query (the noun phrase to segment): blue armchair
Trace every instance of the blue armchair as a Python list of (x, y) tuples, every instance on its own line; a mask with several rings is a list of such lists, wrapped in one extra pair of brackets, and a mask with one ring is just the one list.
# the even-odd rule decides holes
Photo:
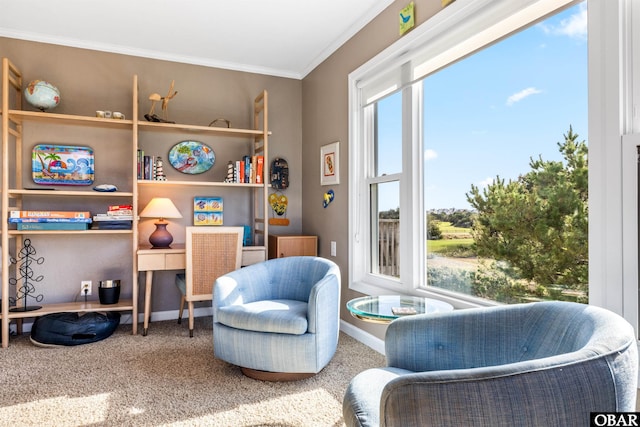
[(215, 283), (213, 293), (213, 337), (215, 357), (242, 368), (244, 375), (265, 380), (294, 380), (312, 376), (324, 368), (332, 358), (337, 348), (339, 330), (340, 272), (336, 264), (324, 258), (307, 256), (279, 258), (252, 265), (219, 277)]
[(618, 315), (598, 307), (566, 302), (539, 302), (407, 317), (392, 322), (387, 329), (385, 344), (388, 367), (365, 370), (352, 379), (343, 400), (343, 415), (347, 426), (582, 426), (589, 425), (590, 411), (635, 411), (638, 364), (636, 340), (632, 326)]

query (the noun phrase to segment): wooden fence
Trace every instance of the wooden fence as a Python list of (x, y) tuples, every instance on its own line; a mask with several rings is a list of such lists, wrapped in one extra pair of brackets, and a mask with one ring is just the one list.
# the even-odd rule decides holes
[(378, 269), (379, 274), (395, 277), (399, 277), (400, 273), (399, 269), (400, 267), (399, 259), (400, 255), (399, 250), (399, 219), (379, 219), (378, 222)]

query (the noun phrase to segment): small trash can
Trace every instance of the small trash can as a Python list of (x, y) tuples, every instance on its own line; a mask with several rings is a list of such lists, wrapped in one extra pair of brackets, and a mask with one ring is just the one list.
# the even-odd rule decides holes
[(120, 292), (120, 280), (105, 280), (99, 282), (99, 298), (100, 304), (107, 305), (114, 304), (118, 303)]

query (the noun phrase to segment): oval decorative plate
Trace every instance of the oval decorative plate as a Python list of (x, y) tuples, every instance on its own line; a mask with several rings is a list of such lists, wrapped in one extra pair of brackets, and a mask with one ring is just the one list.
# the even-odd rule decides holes
[(182, 141), (171, 148), (168, 157), (170, 164), (177, 170), (186, 174), (199, 174), (211, 169), (215, 162), (215, 153), (209, 146), (197, 141)]

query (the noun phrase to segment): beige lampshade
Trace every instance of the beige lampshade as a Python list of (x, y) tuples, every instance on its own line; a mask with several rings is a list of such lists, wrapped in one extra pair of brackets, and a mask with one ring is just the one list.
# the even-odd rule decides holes
[(140, 213), (140, 217), (161, 218), (159, 219), (170, 218), (182, 218), (182, 215), (173, 203), (169, 198), (153, 198)]

